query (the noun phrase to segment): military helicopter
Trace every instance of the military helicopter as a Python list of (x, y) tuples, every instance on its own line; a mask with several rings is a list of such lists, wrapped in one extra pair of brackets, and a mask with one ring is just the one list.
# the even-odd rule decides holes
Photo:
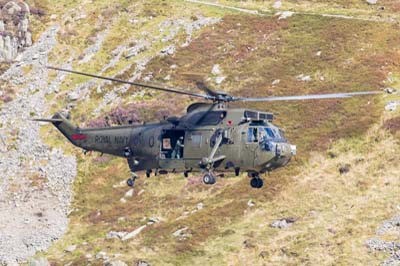
[(204, 94), (180, 89), (138, 82), (133, 82), (90, 74), (71, 70), (48, 66), (49, 69), (145, 88), (200, 98), (209, 102), (200, 102), (191, 104), (187, 109), (186, 114), (181, 117), (170, 117), (158, 123), (142, 125), (127, 125), (102, 128), (82, 128), (74, 126), (65, 114), (57, 113), (50, 119), (34, 119), (35, 121), (50, 122), (74, 145), (88, 151), (94, 151), (126, 158), (132, 176), (127, 180), (127, 186), (133, 186), (137, 177), (136, 172), (145, 170), (148, 178), (154, 171), (154, 175), (179, 172), (183, 172), (186, 178), (192, 171), (200, 171), (204, 173), (202, 181), (210, 186), (216, 182), (217, 173), (232, 171), (237, 176), (243, 171), (247, 172), (252, 188), (263, 188), (262, 174), (287, 165), (296, 153), (296, 146), (289, 143), (282, 130), (273, 124), (274, 115), (271, 113), (248, 109), (229, 108), (228, 104), (232, 102), (264, 102), (318, 99), (346, 98), (356, 96), (378, 94), (382, 91), (372, 91), (294, 96), (285, 96), (258, 98), (247, 98), (231, 96), (225, 92), (215, 91), (209, 88), (203, 82), (197, 82), (197, 86)]

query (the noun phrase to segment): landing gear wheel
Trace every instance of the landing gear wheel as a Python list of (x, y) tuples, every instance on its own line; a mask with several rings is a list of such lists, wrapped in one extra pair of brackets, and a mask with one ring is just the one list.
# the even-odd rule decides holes
[(212, 173), (208, 173), (204, 175), (203, 178), (203, 182), (208, 185), (211, 185), (216, 183), (216, 179), (214, 175)]
[(262, 188), (263, 186), (263, 181), (262, 179), (258, 177), (255, 177), (251, 179), (250, 184), (252, 188)]
[(262, 188), (263, 186), (263, 179), (259, 178), (258, 179), (258, 184), (257, 188)]
[(130, 179), (126, 179), (128, 180), (126, 181), (128, 186), (131, 187), (133, 187), (135, 182), (135, 179), (133, 178), (128, 178)]
[(189, 175), (189, 172), (188, 171), (184, 171), (184, 176), (186, 179)]

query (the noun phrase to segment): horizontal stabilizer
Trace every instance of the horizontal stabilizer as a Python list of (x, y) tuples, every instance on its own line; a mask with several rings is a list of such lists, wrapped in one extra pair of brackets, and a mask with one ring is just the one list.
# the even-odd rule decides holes
[(32, 119), (32, 121), (45, 122), (63, 122), (63, 119), (52, 118), (50, 119), (36, 118), (37, 119)]

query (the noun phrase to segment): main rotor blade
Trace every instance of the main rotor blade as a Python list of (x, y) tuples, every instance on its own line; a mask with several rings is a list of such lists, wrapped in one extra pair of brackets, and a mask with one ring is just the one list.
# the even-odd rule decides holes
[(184, 90), (178, 89), (180, 90), (168, 88), (156, 85), (136, 82), (132, 82), (114, 78), (109, 77), (105, 77), (97, 75), (81, 72), (65, 69), (55, 67), (51, 66), (47, 66), (48, 69), (51, 69), (64, 72), (76, 74), (95, 78), (115, 82), (146, 88), (163, 91), (170, 92), (178, 94), (186, 95), (203, 98), (205, 99), (209, 99), (214, 100), (212, 99), (216, 98), (211, 95), (207, 95), (196, 93), (191, 92)]
[(356, 96), (368, 95), (379, 94), (383, 92), (381, 91), (366, 91), (362, 92), (351, 92), (345, 93), (323, 94), (306, 95), (294, 96), (277, 96), (261, 98), (250, 98), (234, 97), (234, 101), (255, 102), (260, 102), (285, 101), (302, 100), (323, 99), (345, 98)]
[(44, 118), (34, 118), (36, 119), (31, 119), (31, 121), (42, 122), (51, 122), (49, 123), (56, 122), (63, 122), (63, 120), (62, 119), (58, 119), (48, 118), (50, 119)]
[(195, 83), (197, 87), (198, 88), (203, 91), (204, 91), (209, 95), (214, 96), (218, 96), (218, 93), (209, 88), (203, 81), (198, 81)]

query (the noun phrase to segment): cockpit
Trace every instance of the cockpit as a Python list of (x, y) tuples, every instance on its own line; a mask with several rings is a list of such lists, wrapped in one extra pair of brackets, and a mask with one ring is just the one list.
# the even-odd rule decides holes
[(287, 142), (287, 141), (282, 130), (278, 129), (277, 127), (269, 126), (251, 126), (248, 128), (247, 141), (249, 143), (253, 143), (269, 141), (278, 142)]
[(261, 125), (250, 125), (247, 132), (247, 143), (257, 144), (260, 145), (261, 150), (266, 151), (275, 151), (278, 143), (288, 143), (284, 135), (283, 131), (276, 127), (271, 124), (263, 124)]

